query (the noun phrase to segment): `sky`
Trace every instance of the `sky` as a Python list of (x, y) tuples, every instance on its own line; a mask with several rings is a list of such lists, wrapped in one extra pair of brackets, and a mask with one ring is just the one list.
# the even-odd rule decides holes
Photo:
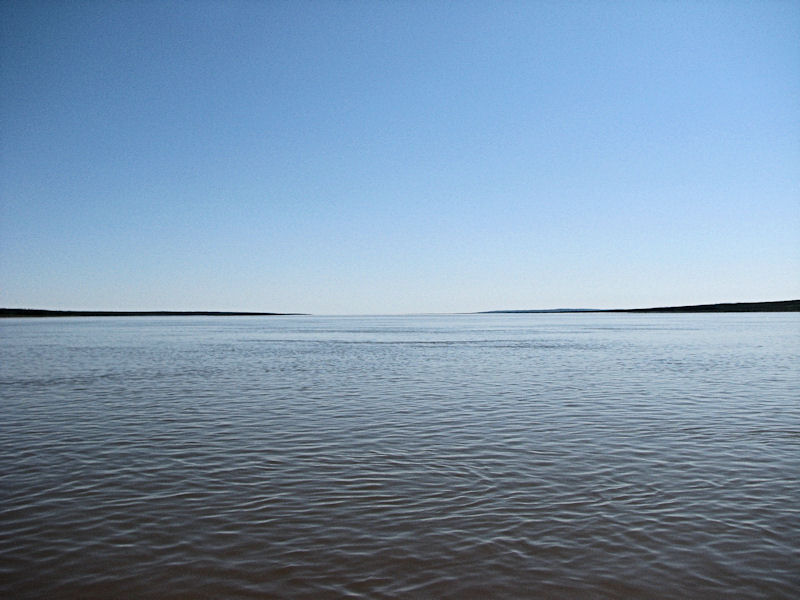
[(789, 1), (524, 1), (439, 2), (433, 1), (5, 2), (0, 3), (0, 306), (84, 310), (229, 310), (345, 314), (389, 314), (573, 307), (619, 308), (800, 298), (800, 3)]

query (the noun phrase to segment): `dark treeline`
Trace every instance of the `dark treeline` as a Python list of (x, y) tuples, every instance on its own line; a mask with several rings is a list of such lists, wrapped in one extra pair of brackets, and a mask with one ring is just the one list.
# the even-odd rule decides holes
[(673, 307), (663, 307), (636, 309), (630, 309), (618, 312), (800, 312), (800, 299), (795, 300), (764, 302), (738, 303), (726, 303), (703, 305), (697, 305)]
[(794, 300), (762, 302), (726, 303), (669, 307), (663, 307), (628, 309), (566, 309), (544, 310), (507, 310), (487, 311), (491, 313), (581, 313), (585, 312), (592, 313), (602, 312), (627, 313), (652, 312), (665, 313), (693, 313), (716, 312), (800, 312), (800, 299)]
[(5, 317), (94, 317), (149, 316), (280, 316), (297, 315), (302, 313), (241, 312), (205, 311), (76, 311), (54, 310), (7, 308), (0, 308), (0, 318)]

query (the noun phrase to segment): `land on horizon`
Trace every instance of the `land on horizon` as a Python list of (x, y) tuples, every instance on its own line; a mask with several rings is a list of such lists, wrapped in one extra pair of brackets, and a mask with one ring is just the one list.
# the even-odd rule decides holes
[[(733, 312), (800, 312), (800, 299), (782, 301), (727, 303), (627, 309), (597, 309), (573, 308), (504, 310), (481, 311), (473, 314), (512, 314), (535, 313), (632, 313), (649, 312), (672, 313)], [(246, 312), (226, 311), (90, 311), (54, 310), (19, 308), (0, 308), (0, 318), (27, 317), (104, 317), (145, 316), (308, 316), (308, 313)]]
[(596, 313), (601, 312), (606, 313), (610, 312), (619, 313), (660, 312), (671, 313), (676, 312), (685, 313), (708, 312), (800, 312), (800, 299), (792, 300), (760, 302), (723, 303), (695, 305), (626, 309), (560, 309), (502, 310), (484, 311), (478, 314), (539, 313)]
[(0, 308), (0, 318), (21, 317), (108, 317), (131, 316), (299, 316), (305, 313), (248, 312), (220, 311), (85, 311), (32, 309), (22, 308)]

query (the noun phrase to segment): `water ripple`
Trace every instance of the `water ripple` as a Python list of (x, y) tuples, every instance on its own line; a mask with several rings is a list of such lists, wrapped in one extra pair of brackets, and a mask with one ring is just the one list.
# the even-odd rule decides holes
[(455, 317), (242, 320), (7, 321), (0, 350), (0, 596), (12, 598), (343, 598), (664, 598), (687, 597), (792, 598), (800, 596), (800, 468), (799, 321), (792, 315), (491, 316)]

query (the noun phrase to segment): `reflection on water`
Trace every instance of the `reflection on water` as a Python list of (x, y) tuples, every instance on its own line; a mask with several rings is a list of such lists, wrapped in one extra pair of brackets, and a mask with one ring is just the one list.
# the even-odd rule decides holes
[(6, 320), (0, 326), (0, 596), (67, 598), (265, 598), (453, 598), (520, 597), (558, 598), (797, 597), (800, 593), (800, 375), (799, 315), (592, 315), (586, 314), (407, 317), (149, 318)]

